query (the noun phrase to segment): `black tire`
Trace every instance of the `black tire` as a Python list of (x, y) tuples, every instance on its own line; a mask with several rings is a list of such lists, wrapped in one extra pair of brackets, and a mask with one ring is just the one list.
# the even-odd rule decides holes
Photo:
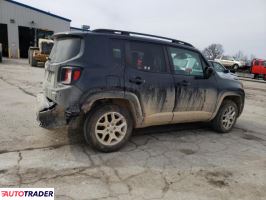
[(237, 71), (239, 70), (239, 66), (236, 64), (235, 63), (232, 67), (232, 70), (233, 68), (236, 72)]
[[(231, 100), (224, 100), (220, 107), (218, 112), (215, 117), (212, 121), (212, 125), (213, 129), (219, 133), (227, 133), (231, 131), (235, 124), (236, 123), (239, 111), (237, 106), (235, 102)], [(226, 111), (230, 106), (234, 108), (235, 110), (235, 117), (230, 128), (225, 128), (222, 121), (223, 121), (223, 118)]]
[(2, 53), (0, 51), (0, 64), (2, 61)]
[(31, 62), (31, 66), (36, 67), (37, 66), (37, 62), (32, 56)]
[[(109, 104), (105, 105), (103, 105), (99, 106), (94, 109), (88, 114), (86, 116), (84, 124), (84, 135), (86, 142), (90, 145), (95, 149), (102, 152), (111, 152), (119, 150), (119, 149), (125, 145), (125, 144), (129, 139), (131, 135), (133, 127), (133, 121), (131, 115), (128, 110), (124, 108), (117, 105)], [(127, 127), (124, 135), (118, 143), (111, 145), (112, 144), (106, 145), (104, 144), (97, 138), (96, 133), (96, 125), (99, 120), (106, 114), (112, 112), (119, 113), (122, 117), (123, 115), (125, 122), (126, 120)], [(105, 140), (108, 134), (107, 141), (108, 139), (110, 134), (109, 132), (106, 136), (102, 136), (103, 140)], [(104, 130), (108, 129), (105, 126)]]

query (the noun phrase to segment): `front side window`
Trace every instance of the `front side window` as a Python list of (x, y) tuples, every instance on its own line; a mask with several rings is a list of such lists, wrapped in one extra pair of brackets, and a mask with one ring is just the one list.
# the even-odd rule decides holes
[(145, 71), (156, 72), (166, 72), (166, 64), (163, 49), (160, 45), (138, 42), (129, 42), (128, 48), (127, 63), (130, 66), (137, 69)]
[(229, 60), (228, 56), (224, 56), (223, 55), (222, 60)]
[(177, 74), (189, 75), (194, 76), (203, 76), (203, 68), (201, 62), (200, 56), (198, 53), (191, 51), (188, 50), (171, 47), (169, 47), (170, 59), (171, 57), (172, 65), (173, 70), (174, 68), (174, 73)]
[(259, 61), (255, 61), (254, 64), (256, 66), (260, 65), (259, 64)]

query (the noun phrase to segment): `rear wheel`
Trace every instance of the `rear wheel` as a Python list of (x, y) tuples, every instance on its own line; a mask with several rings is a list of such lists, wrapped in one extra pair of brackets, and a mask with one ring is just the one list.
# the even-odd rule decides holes
[(236, 104), (236, 103), (231, 100), (224, 100), (216, 116), (213, 120), (212, 122), (212, 126), (214, 129), (215, 130), (220, 133), (226, 133), (232, 130), (232, 129), (236, 122), (238, 114), (238, 108)]
[(94, 148), (100, 151), (105, 152), (110, 152), (115, 151), (119, 149), (127, 142), (131, 135), (133, 126), (131, 114), (125, 108), (115, 105), (105, 105), (95, 109), (89, 114), (86, 117), (84, 124), (84, 135), (86, 142), (90, 144)]

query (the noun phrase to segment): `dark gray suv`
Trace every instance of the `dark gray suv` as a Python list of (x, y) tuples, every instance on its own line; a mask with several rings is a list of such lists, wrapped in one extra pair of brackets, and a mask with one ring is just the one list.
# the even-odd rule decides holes
[(84, 117), (83, 129), (86, 141), (93, 147), (101, 151), (108, 152), (117, 150), (124, 145), (132, 133), (132, 129), (156, 125), (190, 122), (211, 122), (215, 130), (222, 133), (230, 131), (243, 110), (245, 95), (242, 83), (237, 80), (222, 77), (217, 74), (198, 50), (188, 43), (174, 39), (145, 34), (115, 30), (99, 29), (94, 31), (77, 33), (69, 32), (54, 35), (54, 46), (45, 67), (44, 93), (38, 96), (38, 119), (42, 127), (50, 128), (64, 124), (80, 116)]

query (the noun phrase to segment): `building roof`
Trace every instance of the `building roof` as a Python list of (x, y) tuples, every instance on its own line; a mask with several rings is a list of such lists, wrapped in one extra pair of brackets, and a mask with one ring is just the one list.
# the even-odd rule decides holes
[(56, 18), (66, 21), (71, 22), (71, 20), (57, 15), (41, 10), (30, 6), (25, 4), (22, 4), (22, 3), (11, 0), (4, 0), (6, 1), (20, 6), (26, 8), (42, 13)]
[(74, 27), (70, 27), (70, 29), (74, 30), (83, 31), (87, 31), (81, 28)]

